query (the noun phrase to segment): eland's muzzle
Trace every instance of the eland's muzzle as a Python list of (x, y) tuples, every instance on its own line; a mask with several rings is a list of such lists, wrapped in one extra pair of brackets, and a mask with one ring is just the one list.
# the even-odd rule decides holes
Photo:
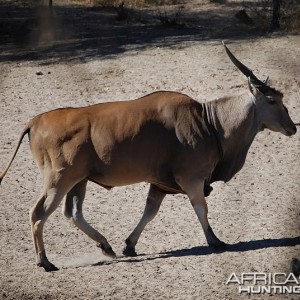
[(288, 136), (291, 136), (295, 134), (296, 134), (297, 130), (297, 128), (295, 124), (294, 124), (288, 129), (285, 128), (286, 133), (284, 133)]

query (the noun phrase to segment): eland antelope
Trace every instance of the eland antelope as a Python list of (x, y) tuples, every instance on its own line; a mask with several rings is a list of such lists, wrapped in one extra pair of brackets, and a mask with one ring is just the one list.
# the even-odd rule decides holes
[(37, 265), (48, 271), (59, 270), (47, 259), (43, 239), (43, 229), (45, 222), (63, 200), (63, 214), (88, 236), (93, 239), (107, 256), (116, 257), (115, 253), (105, 237), (85, 221), (82, 211), (87, 182), (91, 181), (107, 189), (142, 182), (149, 182), (150, 186), (143, 216), (127, 239), (123, 254), (130, 256), (136, 256), (135, 247), (142, 232), (147, 224), (155, 217), (166, 194), (182, 193), (187, 195), (201, 224), (208, 244), (213, 247), (225, 247), (224, 243), (217, 238), (208, 221), (208, 210), (205, 198), (212, 190), (210, 183), (217, 181), (228, 181), (243, 167), (247, 153), (257, 133), (266, 128), (290, 136), (296, 134), (296, 128), (282, 101), (283, 94), (257, 78), (251, 71), (236, 58), (224, 44), (226, 52), (233, 63), (248, 79), (249, 91), (242, 96), (225, 97), (209, 102), (199, 102), (186, 95), (176, 92), (156, 92), (135, 100), (97, 104), (85, 107), (56, 109), (39, 115), (30, 120), (22, 133), (12, 158), (7, 167), (0, 176), (0, 183), (7, 172), (18, 150), (24, 136), (28, 133), (32, 154), (44, 178), (44, 189), (40, 197), (30, 211), (31, 226), (36, 255)]

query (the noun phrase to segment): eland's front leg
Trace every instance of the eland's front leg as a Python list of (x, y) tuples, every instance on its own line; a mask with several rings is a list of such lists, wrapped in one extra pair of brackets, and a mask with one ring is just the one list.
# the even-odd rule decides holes
[(204, 182), (196, 180), (197, 181), (191, 181), (186, 184), (182, 183), (182, 187), (186, 192), (203, 229), (207, 242), (209, 246), (219, 248), (224, 248), (226, 244), (218, 239), (214, 233), (209, 223), (208, 218), (208, 209), (204, 194)]
[(146, 204), (143, 215), (140, 221), (136, 227), (126, 240), (126, 245), (123, 251), (123, 254), (127, 256), (136, 256), (135, 247), (140, 236), (146, 225), (155, 217), (166, 194), (159, 190), (155, 185), (151, 184), (150, 187), (148, 195)]
[(226, 244), (220, 240), (219, 239), (215, 234), (212, 229), (208, 221), (208, 210), (206, 202), (204, 198), (199, 200), (199, 198), (197, 199), (193, 198), (195, 199), (190, 199), (192, 205), (201, 224), (208, 244), (212, 247), (221, 248), (225, 247)]

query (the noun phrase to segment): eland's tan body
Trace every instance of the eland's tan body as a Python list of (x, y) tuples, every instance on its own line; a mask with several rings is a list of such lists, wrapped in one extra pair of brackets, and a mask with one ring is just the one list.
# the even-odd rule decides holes
[[(280, 132), (288, 136), (296, 133), (296, 128), (282, 102), (282, 94), (261, 82), (244, 66), (239, 64), (231, 57), (233, 61), (249, 79), (249, 92), (243, 96), (223, 98), (207, 103), (200, 103), (183, 94), (172, 92), (157, 92), (136, 100), (106, 103), (80, 108), (67, 108), (51, 111), (37, 116), (30, 121), (22, 134), (13, 158), (16, 154), (24, 135), (29, 134), (31, 151), (44, 178), (44, 191), (30, 212), (33, 237), (38, 265), (44, 267), (46, 271), (58, 270), (46, 257), (43, 239), (43, 227), (47, 219), (63, 200), (63, 214), (98, 244), (106, 255), (115, 257), (115, 254), (105, 237), (86, 222), (82, 213), (82, 208), (87, 182), (92, 181), (108, 189), (117, 186), (127, 185), (139, 182), (150, 182), (150, 187), (144, 213), (140, 221), (126, 241), (125, 255), (136, 255), (135, 246), (144, 228), (155, 216), (165, 195), (169, 193), (182, 193), (187, 194), (203, 228), (208, 244), (215, 247), (223, 247), (224, 243), (217, 238), (210, 227), (207, 217), (207, 206), (205, 198), (211, 191), (210, 183), (220, 180), (228, 181), (242, 168), (249, 148), (256, 134), (265, 128)], [(1, 182), (13, 159), (0, 177)]]

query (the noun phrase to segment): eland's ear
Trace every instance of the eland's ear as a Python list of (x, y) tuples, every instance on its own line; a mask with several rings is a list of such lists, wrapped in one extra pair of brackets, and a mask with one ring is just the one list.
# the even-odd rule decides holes
[(267, 76), (267, 78), (263, 81), (264, 85), (269, 86), (269, 76)]
[(263, 93), (259, 90), (257, 86), (253, 83), (251, 78), (249, 76), (248, 78), (248, 85), (249, 89), (252, 94), (257, 100), (264, 97)]

